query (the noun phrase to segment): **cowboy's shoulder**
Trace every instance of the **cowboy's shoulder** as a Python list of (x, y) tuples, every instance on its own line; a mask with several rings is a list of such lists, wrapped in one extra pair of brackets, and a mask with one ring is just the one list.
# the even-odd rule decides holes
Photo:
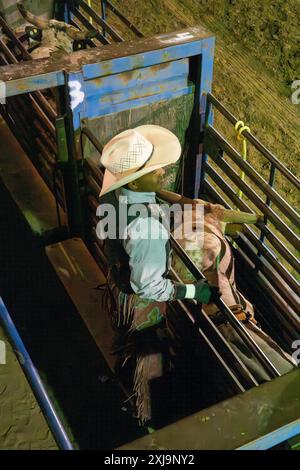
[(128, 224), (127, 233), (128, 239), (133, 240), (146, 240), (150, 241), (159, 240), (165, 240), (169, 239), (169, 232), (165, 226), (161, 222), (158, 218), (152, 215), (138, 217)]

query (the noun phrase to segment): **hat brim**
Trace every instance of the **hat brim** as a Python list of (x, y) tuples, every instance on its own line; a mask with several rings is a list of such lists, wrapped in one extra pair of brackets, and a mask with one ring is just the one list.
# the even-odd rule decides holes
[(107, 169), (105, 170), (102, 187), (100, 194), (102, 196), (107, 193), (127, 184), (159, 168), (161, 168), (174, 163), (180, 158), (181, 152), (181, 146), (177, 137), (170, 131), (162, 127), (154, 125), (144, 125), (135, 128), (135, 130), (139, 132), (152, 143), (154, 149), (151, 158), (142, 169), (127, 175), (123, 178), (119, 179)]

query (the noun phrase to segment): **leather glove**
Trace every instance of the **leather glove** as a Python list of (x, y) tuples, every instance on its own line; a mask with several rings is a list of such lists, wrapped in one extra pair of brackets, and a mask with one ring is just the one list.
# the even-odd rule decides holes
[(194, 284), (186, 284), (174, 283), (175, 287), (174, 300), (187, 299), (194, 299), (201, 303), (206, 304), (213, 302), (219, 299), (221, 295), (217, 286), (210, 284), (205, 280), (201, 280)]

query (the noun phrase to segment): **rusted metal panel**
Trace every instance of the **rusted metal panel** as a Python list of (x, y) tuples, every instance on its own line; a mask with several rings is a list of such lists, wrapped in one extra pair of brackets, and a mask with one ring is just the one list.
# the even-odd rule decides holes
[(296, 369), (294, 371), (236, 396), (192, 415), (153, 433), (120, 447), (121, 450), (194, 450), (206, 450), (257, 449), (267, 449), (300, 433), (300, 370)]

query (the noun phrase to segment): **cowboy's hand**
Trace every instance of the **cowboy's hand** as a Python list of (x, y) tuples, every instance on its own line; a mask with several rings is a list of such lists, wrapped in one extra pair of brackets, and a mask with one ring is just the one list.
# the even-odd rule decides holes
[(217, 301), (220, 297), (220, 292), (218, 286), (213, 285), (204, 280), (200, 280), (202, 281), (198, 281), (195, 285), (195, 297), (193, 298), (199, 302), (204, 304), (208, 304)]
[(201, 303), (206, 304), (213, 302), (215, 302), (219, 299), (221, 295), (218, 287), (208, 283), (205, 279), (192, 284), (184, 284), (174, 283), (175, 287), (174, 295), (172, 300), (190, 299), (194, 299)]

